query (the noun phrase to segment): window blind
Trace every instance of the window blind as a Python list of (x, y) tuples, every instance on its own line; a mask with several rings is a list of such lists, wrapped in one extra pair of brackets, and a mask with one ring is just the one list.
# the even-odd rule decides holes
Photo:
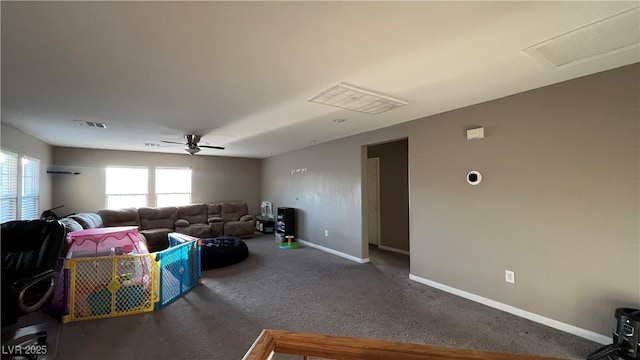
[(39, 160), (26, 157), (22, 157), (22, 192), (20, 205), (21, 209), (21, 219), (26, 220), (37, 219), (39, 216), (39, 180), (40, 164)]
[(2, 223), (17, 219), (17, 206), (18, 184), (18, 154), (4, 150), (0, 152), (0, 221)]

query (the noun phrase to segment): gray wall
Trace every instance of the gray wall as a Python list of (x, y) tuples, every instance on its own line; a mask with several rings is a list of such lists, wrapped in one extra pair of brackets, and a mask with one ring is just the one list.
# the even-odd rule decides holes
[(380, 245), (401, 250), (409, 251), (409, 200), (408, 177), (408, 139), (369, 146), (367, 150), (368, 158), (379, 157), (379, 175), (380, 187), (379, 191), (380, 233)]
[[(157, 167), (190, 167), (192, 171), (192, 203), (209, 203), (225, 200), (247, 201), (251, 214), (259, 214), (260, 196), (260, 160), (240, 158), (155, 153), (54, 147), (53, 152), (53, 161), (55, 169), (78, 171), (81, 175), (53, 175), (53, 204), (64, 205), (64, 213), (79, 212), (94, 212), (105, 207), (105, 167), (110, 166), (145, 166), (149, 168), (149, 191), (153, 192), (155, 179), (153, 169)], [(148, 206), (155, 206), (155, 199), (150, 195)]]
[(1, 136), (1, 147), (8, 150), (40, 160), (40, 197), (39, 212), (52, 208), (52, 180), (51, 175), (47, 174), (46, 171), (52, 157), (52, 147), (46, 143), (10, 125), (3, 122), (0, 124)]
[[(297, 207), (303, 215), (301, 238), (358, 257), (368, 257), (365, 210), (360, 205), (366, 202), (366, 182), (362, 183), (366, 153), (364, 145), (405, 137), (409, 138), (410, 229), (411, 273), (419, 276), (547, 317), (609, 336), (615, 307), (624, 306), (640, 307), (640, 125), (638, 99), (640, 95), (640, 65), (636, 64), (395, 126), (266, 159), (263, 164), (262, 196), (276, 204)], [(479, 125), (485, 127), (486, 139), (466, 141), (465, 130)], [(483, 182), (474, 188), (466, 183), (465, 175), (472, 168), (483, 172)], [(516, 284), (509, 284), (504, 281), (504, 269), (516, 271)], [(291, 175), (288, 170), (306, 166), (310, 170), (302, 175)], [(329, 238), (324, 237), (323, 228), (330, 230)]]
[[(296, 236), (301, 239), (311, 241), (350, 254), (360, 257), (362, 248), (360, 231), (361, 217), (360, 149), (355, 143), (347, 141), (337, 141), (328, 146), (319, 146), (300, 150), (264, 160), (263, 167), (262, 197), (266, 200), (272, 201), (274, 209), (278, 207), (296, 207)], [(307, 168), (305, 172), (290, 173), (294, 170)], [(329, 237), (323, 236), (327, 229)]]

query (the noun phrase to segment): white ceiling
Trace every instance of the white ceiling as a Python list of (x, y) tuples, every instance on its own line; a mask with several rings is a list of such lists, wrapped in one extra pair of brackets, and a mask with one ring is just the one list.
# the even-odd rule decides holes
[[(2, 120), (54, 146), (185, 153), (182, 146), (148, 147), (144, 143), (158, 143), (162, 140), (181, 141), (184, 133), (199, 134), (207, 144), (226, 146), (226, 150), (203, 149), (198, 155), (218, 155), (260, 158), (474, 104), (640, 61), (638, 46), (558, 68), (547, 68), (521, 50), (559, 35), (639, 6), (640, 2), (477, 2), (1, 2)], [(306, 101), (328, 87), (342, 82), (405, 101), (410, 104), (378, 115), (369, 115)], [(106, 123), (107, 129), (84, 128), (75, 124), (74, 119)]]

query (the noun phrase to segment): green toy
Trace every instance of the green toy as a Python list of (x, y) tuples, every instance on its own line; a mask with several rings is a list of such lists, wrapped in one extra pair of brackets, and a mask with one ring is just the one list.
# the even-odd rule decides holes
[(297, 249), (301, 247), (299, 243), (297, 242), (292, 242), (294, 236), (290, 235), (286, 235), (288, 236), (284, 236), (287, 238), (287, 242), (283, 242), (279, 245), (280, 249)]

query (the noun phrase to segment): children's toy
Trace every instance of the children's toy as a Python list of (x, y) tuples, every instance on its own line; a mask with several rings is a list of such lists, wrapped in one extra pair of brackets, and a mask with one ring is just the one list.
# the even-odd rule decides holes
[(300, 244), (297, 242), (295, 242), (293, 241), (294, 237), (293, 235), (288, 235), (284, 237), (287, 239), (287, 242), (283, 242), (279, 245), (280, 249), (296, 249), (300, 248)]
[(51, 299), (48, 308), (50, 314), (61, 318), (64, 323), (75, 321), (105, 318), (148, 312), (162, 308), (189, 291), (200, 283), (200, 240), (186, 235), (174, 233), (169, 234), (170, 248), (151, 254), (134, 254), (144, 244), (129, 245), (129, 240), (137, 240), (137, 232), (135, 238), (129, 238), (130, 230), (123, 230), (123, 236), (96, 242), (92, 240), (73, 243), (81, 247), (89, 244), (92, 249), (82, 249), (94, 254), (103, 252), (109, 247), (122, 249), (109, 256), (97, 256), (60, 258), (58, 269), (58, 282)]
[(111, 227), (92, 229), (88, 229), (70, 232), (67, 236), (68, 252), (67, 250), (67, 259), (74, 258), (104, 256), (116, 255), (135, 254), (149, 254), (146, 246), (139, 239), (137, 227), (133, 226), (125, 227)]

